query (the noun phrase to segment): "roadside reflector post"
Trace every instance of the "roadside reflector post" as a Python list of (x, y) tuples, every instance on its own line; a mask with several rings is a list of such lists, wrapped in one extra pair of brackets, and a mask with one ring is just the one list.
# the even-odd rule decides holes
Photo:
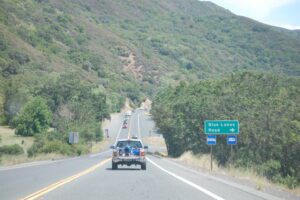
[(109, 138), (109, 134), (108, 129), (105, 129), (106, 137)]

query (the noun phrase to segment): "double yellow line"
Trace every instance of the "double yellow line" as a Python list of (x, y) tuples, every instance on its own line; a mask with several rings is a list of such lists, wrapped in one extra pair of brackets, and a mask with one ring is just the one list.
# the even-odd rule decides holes
[(27, 197), (20, 199), (23, 200), (33, 200), (38, 198), (61, 186), (62, 186), (74, 180), (79, 178), (80, 177), (92, 172), (93, 171), (102, 166), (110, 160), (111, 160), (111, 158), (107, 158), (101, 162), (79, 173), (69, 177), (61, 180), (42, 189), (34, 193), (27, 196)]

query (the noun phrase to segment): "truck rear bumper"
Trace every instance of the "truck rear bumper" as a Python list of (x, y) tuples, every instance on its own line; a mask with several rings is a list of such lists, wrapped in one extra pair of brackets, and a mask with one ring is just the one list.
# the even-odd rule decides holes
[(118, 164), (123, 164), (127, 165), (136, 164), (143, 164), (147, 161), (146, 160), (144, 157), (137, 157), (139, 158), (133, 157), (134, 158), (130, 157), (116, 157), (112, 159), (112, 162)]

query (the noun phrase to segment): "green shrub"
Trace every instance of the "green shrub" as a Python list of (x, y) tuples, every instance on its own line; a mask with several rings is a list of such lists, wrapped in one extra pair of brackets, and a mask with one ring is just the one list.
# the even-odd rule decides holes
[(40, 133), (48, 129), (49, 126), (52, 120), (52, 114), (48, 108), (48, 107), (45, 100), (40, 97), (36, 97), (26, 103), (20, 114), (16, 119), (16, 133), (17, 135), (28, 136), (32, 136), (38, 133)]
[(85, 44), (88, 40), (87, 36), (83, 34), (79, 34), (81, 35), (78, 35), (76, 39), (78, 44), (80, 45)]
[(32, 157), (36, 156), (38, 149), (35, 145), (32, 145), (27, 151), (27, 155), (28, 157)]
[(79, 156), (83, 154), (87, 154), (89, 151), (89, 147), (86, 145), (81, 144), (77, 144), (72, 146), (72, 150), (74, 153), (75, 154)]
[(114, 52), (119, 56), (126, 57), (128, 57), (130, 53), (130, 49), (129, 51), (128, 48), (123, 46), (118, 46), (114, 48)]
[(39, 30), (38, 29), (37, 35), (41, 40), (44, 44), (52, 43), (53, 41), (53, 35), (49, 29), (44, 27), (42, 28)]
[(4, 154), (13, 155), (19, 155), (24, 153), (23, 149), (20, 145), (16, 144), (12, 144), (14, 145), (5, 145), (0, 147), (0, 155)]
[(295, 188), (300, 184), (298, 183), (296, 178), (288, 175), (289, 176), (287, 176), (283, 179), (283, 183), (289, 187), (287, 188), (293, 189)]
[(273, 160), (272, 159), (263, 164), (262, 168), (263, 174), (263, 175), (267, 177), (268, 179), (272, 180), (276, 181), (275, 180), (279, 178), (276, 176), (280, 175), (281, 169), (281, 165), (279, 161)]
[(98, 126), (96, 129), (95, 138), (96, 142), (102, 141), (103, 139), (103, 134), (101, 126)]
[(56, 140), (54, 141), (49, 141), (42, 147), (41, 152), (42, 153), (59, 153), (65, 155), (70, 155), (71, 153), (71, 149), (69, 145), (60, 141)]
[[(64, 155), (80, 155), (85, 154), (89, 152), (89, 147), (86, 143), (82, 143), (71, 145), (67, 144), (68, 138), (67, 134), (66, 134), (56, 131), (51, 131), (53, 132), (49, 132), (42, 134), (35, 135), (35, 141), (33, 145), (27, 150), (28, 156), (28, 157), (32, 157), (37, 155), (38, 154), (56, 153)], [(83, 138), (82, 141), (85, 142), (85, 137), (82, 133), (80, 136)]]
[(7, 43), (6, 39), (4, 38), (4, 34), (0, 33), (0, 51), (2, 51), (6, 50), (8, 46)]
[(9, 54), (9, 58), (16, 61), (17, 62), (21, 65), (22, 65), (29, 62), (30, 60), (28, 55), (20, 52), (10, 52)]
[(44, 134), (36, 138), (36, 139), (33, 145), (27, 150), (28, 156), (28, 157), (32, 157), (38, 155), (36, 154), (45, 153), (56, 153), (64, 155), (70, 155), (74, 154), (72, 149), (71, 146), (64, 142), (59, 140), (49, 140), (47, 139), (47, 135)]
[(46, 141), (46, 139), (44, 135), (37, 135), (35, 141), (31, 147), (27, 150), (27, 153), (28, 157), (33, 157), (37, 155), (39, 153), (41, 153), (41, 150), (44, 145), (45, 145)]
[(35, 32), (32, 31), (27, 29), (26, 27), (22, 26), (18, 29), (18, 33), (22, 39), (26, 41), (34, 47), (35, 47), (42, 42), (41, 41), (40, 39)]
[(11, 75), (15, 75), (19, 73), (20, 71), (20, 66), (18, 62), (13, 61), (8, 64), (3, 65), (2, 70), (1, 72), (4, 77), (7, 77)]
[(44, 138), (40, 138), (36, 140), (34, 144), (27, 150), (28, 156), (28, 157), (32, 157), (38, 155), (36, 154), (46, 153), (44, 154), (51, 153), (56, 153), (64, 155), (80, 155), (85, 154), (89, 152), (89, 146), (86, 144), (80, 144), (70, 145), (62, 141), (56, 140), (51, 141), (47, 140), (44, 136)]
[(85, 61), (82, 66), (84, 70), (89, 71), (91, 71), (93, 67), (93, 66), (89, 61)]

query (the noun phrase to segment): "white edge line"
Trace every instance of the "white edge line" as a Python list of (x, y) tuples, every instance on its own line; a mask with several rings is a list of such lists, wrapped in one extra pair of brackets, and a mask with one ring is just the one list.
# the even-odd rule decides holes
[(223, 198), (203, 188), (190, 181), (179, 176), (165, 169), (157, 164), (153, 161), (151, 159), (147, 158), (148, 161), (161, 170), (167, 173), (177, 179), (191, 186), (200, 191), (213, 198), (217, 200), (224, 200)]
[(208, 175), (210, 174), (200, 172), (182, 165), (177, 163), (173, 161), (168, 159), (165, 159), (163, 160), (173, 165), (181, 168), (188, 171), (193, 173), (219, 182), (236, 188), (243, 191), (248, 193), (262, 198), (268, 200), (283, 200), (282, 198), (274, 196), (270, 194), (259, 191), (246, 186), (240, 185), (231, 181), (224, 180), (220, 178), (218, 178), (214, 176)]

